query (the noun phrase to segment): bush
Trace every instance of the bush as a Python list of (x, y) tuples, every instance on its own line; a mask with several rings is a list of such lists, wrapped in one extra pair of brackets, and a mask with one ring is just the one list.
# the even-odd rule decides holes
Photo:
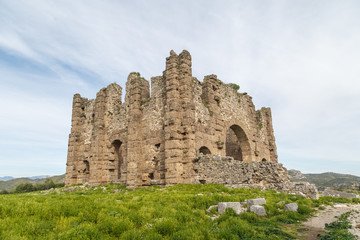
[(6, 190), (2, 190), (1, 192), (0, 190), (0, 194), (8, 194), (11, 193)]
[(29, 183), (25, 183), (18, 185), (15, 190), (15, 193), (23, 193), (30, 192), (34, 191), (34, 187), (33, 184)]
[(236, 91), (238, 91), (240, 88), (240, 86), (234, 83), (229, 83), (228, 85), (234, 89)]

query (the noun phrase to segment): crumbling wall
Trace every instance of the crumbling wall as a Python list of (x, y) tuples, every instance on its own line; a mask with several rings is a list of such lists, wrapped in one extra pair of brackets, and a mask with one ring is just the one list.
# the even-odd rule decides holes
[(290, 178), (287, 170), (282, 164), (274, 162), (242, 162), (235, 160), (231, 157), (225, 157), (217, 155), (199, 155), (194, 160), (194, 168), (195, 176), (193, 179), (193, 183), (199, 184), (214, 183), (223, 184), (228, 187), (233, 188), (245, 187), (246, 188), (254, 188), (271, 189), (315, 199), (319, 199), (319, 194), (316, 186), (307, 182), (290, 182)]
[[(172, 51), (166, 61), (166, 67), (162, 76), (151, 78), (151, 92), (149, 81), (141, 77), (139, 73), (133, 72), (129, 74), (126, 84), (125, 102), (122, 102), (122, 88), (114, 82), (99, 91), (92, 101), (75, 94), (73, 102), (72, 125), (69, 141), (66, 180), (66, 185), (78, 183), (100, 184), (112, 182), (134, 187), (153, 185), (168, 185), (193, 182), (196, 176), (193, 160), (200, 151), (206, 154), (211, 153), (225, 156), (227, 153), (235, 157), (234, 164), (240, 164), (244, 162), (258, 162), (263, 161), (276, 164), (277, 158), (275, 140), (272, 126), (270, 109), (266, 108), (256, 111), (251, 97), (245, 93), (240, 93), (230, 85), (224, 83), (214, 75), (205, 76), (203, 82), (192, 76), (191, 59), (189, 52), (184, 51), (178, 55)], [(224, 170), (224, 178), (232, 178), (229, 173)]]
[(254, 184), (261, 186), (272, 184), (281, 184), (289, 181), (289, 177), (286, 169), (280, 163), (270, 162), (243, 162), (235, 160), (231, 157), (224, 157), (217, 155), (200, 155), (194, 159), (194, 170), (196, 174), (193, 180), (193, 183), (215, 183), (229, 185), (250, 184)]

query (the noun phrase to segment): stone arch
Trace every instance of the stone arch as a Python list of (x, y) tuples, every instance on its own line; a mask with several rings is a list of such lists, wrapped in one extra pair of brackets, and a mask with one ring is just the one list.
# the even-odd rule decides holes
[(262, 162), (267, 162), (266, 158), (264, 158), (263, 157)]
[(114, 149), (115, 158), (114, 162), (114, 166), (117, 174), (117, 179), (120, 179), (121, 175), (121, 166), (123, 163), (122, 149), (123, 143), (119, 140), (117, 139), (112, 142), (112, 145)]
[(245, 132), (239, 125), (235, 124), (233, 124), (227, 129), (226, 134), (226, 142), (225, 147), (226, 155), (232, 157), (236, 160), (244, 161), (246, 162), (250, 162), (251, 160), (251, 150), (249, 140)]
[(205, 147), (207, 146), (202, 146), (201, 148), (200, 146), (199, 153), (202, 153), (204, 155), (211, 154), (211, 150), (210, 152), (209, 148)]

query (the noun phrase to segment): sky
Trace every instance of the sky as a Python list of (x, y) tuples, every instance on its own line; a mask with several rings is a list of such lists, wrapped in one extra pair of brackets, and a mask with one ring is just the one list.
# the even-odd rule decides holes
[(12, 176), (59, 175), (65, 173), (68, 138), (71, 127), (72, 96), (76, 93), (88, 98), (94, 98), (97, 91), (114, 81), (124, 87), (129, 72), (140, 72), (146, 79), (160, 75), (165, 68), (165, 59), (172, 49), (179, 54), (184, 48), (192, 54), (193, 75), (202, 80), (204, 75), (215, 74), (225, 83), (235, 83), (240, 85), (240, 91), (252, 95), (257, 110), (263, 106), (271, 107), (279, 160), (287, 169), (298, 169), (305, 173), (335, 172), (360, 175), (360, 0), (294, 0), (290, 1), (276, 0), (220, 0), (176, 0), (129, 1), (93, 0), (0, 0), (0, 176)]

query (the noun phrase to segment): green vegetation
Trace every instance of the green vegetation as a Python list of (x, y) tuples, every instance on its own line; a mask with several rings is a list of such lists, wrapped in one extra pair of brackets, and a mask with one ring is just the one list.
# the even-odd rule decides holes
[(229, 83), (228, 85), (236, 91), (238, 91), (240, 88), (240, 86), (234, 83)]
[(319, 236), (321, 240), (348, 240), (355, 240), (356, 236), (347, 231), (351, 228), (351, 223), (347, 220), (351, 212), (348, 212), (343, 214), (339, 217), (337, 221), (325, 225), (325, 228), (329, 230), (326, 234)]
[[(88, 188), (84, 186), (74, 186), (68, 189), (76, 190), (70, 193), (67, 188), (50, 191), (19, 194), (0, 195), (0, 239), (296, 239), (296, 232), (283, 227), (287, 224), (296, 224), (307, 219), (316, 207), (332, 202), (336, 198), (322, 198), (318, 200), (311, 200), (298, 196), (275, 192), (271, 190), (263, 191), (259, 189), (229, 189), (221, 185), (214, 184), (198, 185), (177, 185), (165, 188), (153, 187), (130, 190), (118, 185), (109, 184), (101, 187)], [(267, 201), (265, 207), (268, 217), (259, 217), (253, 213), (243, 213), (239, 215), (228, 209), (224, 215), (218, 216), (215, 208), (209, 213), (205, 210), (221, 201), (234, 201), (238, 202), (257, 197), (264, 197)], [(282, 210), (282, 204), (278, 204), (279, 200), (287, 203), (296, 202), (300, 208), (297, 213)], [(213, 216), (219, 217), (211, 220)]]

